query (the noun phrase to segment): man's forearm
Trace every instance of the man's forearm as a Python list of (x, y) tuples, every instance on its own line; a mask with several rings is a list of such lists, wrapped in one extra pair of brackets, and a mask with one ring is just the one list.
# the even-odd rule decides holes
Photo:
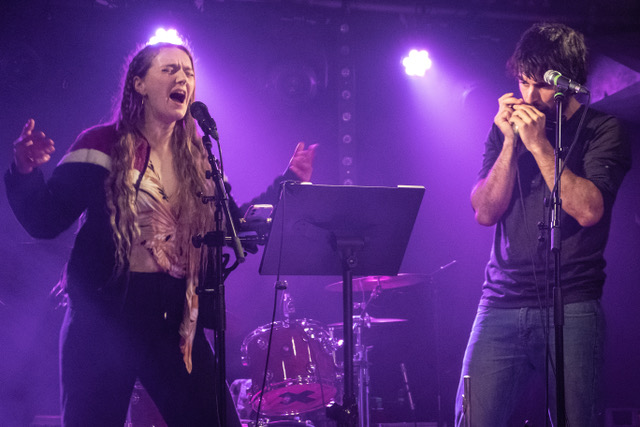
[(507, 209), (512, 196), (515, 179), (516, 167), (516, 152), (513, 142), (505, 140), (502, 151), (501, 152), (486, 178), (480, 180), (472, 190), (471, 199), (472, 206), (475, 212), (477, 222), (483, 225), (490, 226), (496, 224)]

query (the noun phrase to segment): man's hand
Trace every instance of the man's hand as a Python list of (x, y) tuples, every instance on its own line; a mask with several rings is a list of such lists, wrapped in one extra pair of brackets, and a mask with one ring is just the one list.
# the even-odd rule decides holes
[(498, 99), (499, 105), (499, 110), (494, 118), (494, 122), (501, 131), (505, 137), (505, 140), (514, 141), (515, 139), (515, 134), (512, 121), (512, 116), (514, 113), (514, 107), (522, 104), (525, 102), (520, 98), (516, 98), (513, 93), (506, 93)]
[(543, 152), (553, 151), (551, 145), (546, 136), (545, 128), (546, 120), (546, 116), (532, 105), (523, 104), (513, 106), (514, 111), (511, 116), (510, 121), (514, 127), (518, 129), (518, 133), (523, 144), (531, 153), (535, 154)]

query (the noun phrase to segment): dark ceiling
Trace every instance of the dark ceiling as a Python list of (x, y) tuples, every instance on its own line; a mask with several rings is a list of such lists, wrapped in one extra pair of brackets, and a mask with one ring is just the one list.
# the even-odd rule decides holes
[(51, 10), (59, 8), (126, 9), (134, 10), (140, 8), (151, 10), (161, 8), (171, 8), (184, 11), (190, 9), (206, 14), (239, 7), (280, 9), (283, 13), (299, 12), (316, 13), (323, 10), (328, 11), (369, 12), (410, 16), (414, 18), (424, 18), (444, 20), (487, 20), (491, 22), (557, 20), (592, 31), (636, 31), (640, 25), (640, 3), (636, 0), (443, 0), (246, 0), (65, 0), (28, 0), (20, 2), (5, 2), (5, 8), (10, 9)]

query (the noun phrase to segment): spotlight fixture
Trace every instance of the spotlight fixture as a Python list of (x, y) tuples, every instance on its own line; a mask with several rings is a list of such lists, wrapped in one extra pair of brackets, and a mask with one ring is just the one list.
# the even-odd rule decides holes
[(413, 49), (409, 52), (409, 55), (403, 58), (402, 63), (405, 68), (406, 75), (412, 76), (423, 77), (428, 69), (430, 69), (432, 65), (432, 61), (429, 57), (429, 53), (425, 50), (421, 50)]
[(173, 29), (169, 29), (167, 30), (163, 28), (158, 28), (155, 33), (155, 35), (151, 37), (147, 43), (148, 45), (152, 45), (160, 43), (168, 43), (176, 45), (184, 45), (185, 43), (183, 39), (178, 35), (177, 30)]

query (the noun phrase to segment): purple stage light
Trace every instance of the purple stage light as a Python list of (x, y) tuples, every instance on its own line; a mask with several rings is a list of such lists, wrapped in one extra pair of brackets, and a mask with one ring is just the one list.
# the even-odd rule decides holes
[(413, 76), (423, 77), (428, 69), (430, 69), (432, 65), (432, 61), (429, 57), (427, 50), (422, 50), (412, 49), (408, 56), (404, 57), (402, 63), (405, 68), (406, 75)]
[(184, 40), (180, 37), (175, 29), (171, 29), (165, 30), (164, 28), (160, 28), (156, 30), (155, 35), (150, 38), (147, 44), (152, 45), (159, 43), (168, 43), (178, 45), (184, 45)]

